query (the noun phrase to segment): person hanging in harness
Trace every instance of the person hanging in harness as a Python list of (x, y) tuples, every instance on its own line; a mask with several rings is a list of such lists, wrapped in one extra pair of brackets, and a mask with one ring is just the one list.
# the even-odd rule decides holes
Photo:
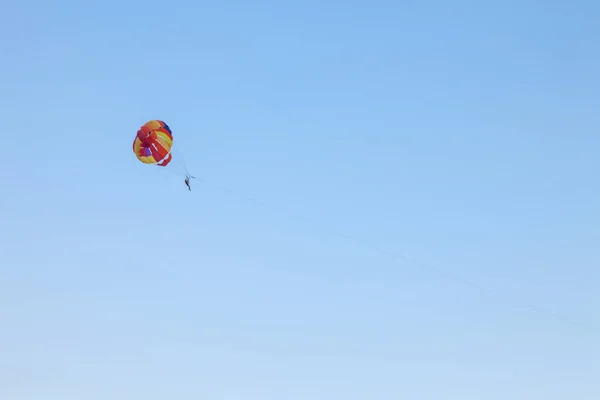
[(187, 174), (185, 179), (185, 183), (188, 188), (189, 191), (191, 191), (190, 181), (190, 177), (191, 178), (195, 179), (195, 177), (191, 176), (188, 174)]

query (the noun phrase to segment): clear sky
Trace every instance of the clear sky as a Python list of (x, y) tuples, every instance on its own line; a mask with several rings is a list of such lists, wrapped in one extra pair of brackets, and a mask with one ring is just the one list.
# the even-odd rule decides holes
[[(249, 400), (566, 400), (600, 399), (600, 335), (515, 303), (533, 304), (600, 331), (599, 181), (600, 117), (600, 3), (593, 1), (316, 1), (106, 1), (98, 2), (11, 0), (2, 2), (0, 96), (3, 123), (0, 213), (0, 398), (8, 400)], [(155, 117), (169, 123), (190, 172), (210, 182), (194, 181), (189, 193), (181, 177), (137, 161), (130, 148), (138, 126)], [(334, 234), (340, 232), (415, 261), (405, 262)], [(495, 292), (491, 294), (418, 266), (436, 268)]]

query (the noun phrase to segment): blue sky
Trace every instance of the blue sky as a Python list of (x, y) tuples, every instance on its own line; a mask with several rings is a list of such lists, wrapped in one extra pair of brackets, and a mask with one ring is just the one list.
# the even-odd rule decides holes
[[(130, 399), (293, 400), (300, 399), (591, 400), (600, 398), (599, 335), (515, 303), (533, 304), (600, 331), (598, 200), (600, 71), (600, 4), (592, 1), (422, 1), (190, 2), (108, 1), (93, 3), (8, 0), (3, 9), (0, 107), (3, 111), (3, 157), (0, 232), (0, 397), (12, 400)], [(155, 117), (169, 122), (189, 171), (208, 182), (195, 181), (189, 194), (180, 177), (137, 162), (130, 148), (138, 126)], [(431, 272), (419, 263), (477, 283), (484, 291)], [(414, 261), (407, 263), (359, 244), (358, 239)]]

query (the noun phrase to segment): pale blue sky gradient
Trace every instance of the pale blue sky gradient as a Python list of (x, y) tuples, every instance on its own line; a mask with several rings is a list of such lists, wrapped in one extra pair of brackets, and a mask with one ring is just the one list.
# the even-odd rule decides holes
[[(600, 3), (593, 1), (316, 1), (108, 1), (98, 2), (9, 0), (2, 5), (0, 87), (3, 160), (0, 176), (0, 399), (12, 400), (300, 400), (598, 400), (600, 396), (600, 336), (513, 303), (532, 303), (600, 331), (600, 184), (598, 179), (600, 139)], [(196, 181), (190, 194), (180, 178), (137, 162), (130, 148), (138, 126), (155, 117), (169, 122), (190, 172), (236, 191), (232, 195)], [(494, 296), (331, 234), (338, 231), (474, 282), (501, 295)], [(270, 206), (261, 208), (244, 199), (251, 197)]]

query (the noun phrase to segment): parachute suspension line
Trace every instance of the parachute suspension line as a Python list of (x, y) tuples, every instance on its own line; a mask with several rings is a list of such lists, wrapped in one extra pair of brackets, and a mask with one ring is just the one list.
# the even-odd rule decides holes
[(178, 177), (181, 177), (181, 172), (175, 169), (176, 167), (175, 165), (171, 165), (175, 161), (170, 161), (172, 162), (168, 165), (164, 167), (160, 166), (157, 165), (156, 167), (160, 170)]
[(179, 152), (178, 145), (177, 146), (176, 142), (172, 148), (172, 152), (176, 153), (175, 154), (175, 156), (178, 160), (178, 163), (182, 166), (187, 176), (190, 176), (190, 174), (184, 159), (181, 154), (181, 152)]
[[(514, 298), (509, 298), (498, 291), (493, 289), (484, 287), (474, 282), (443, 270), (408, 258), (401, 254), (393, 252), (362, 239), (358, 238), (333, 230), (315, 229), (317, 225), (313, 222), (305, 218), (293, 216), (279, 208), (278, 212), (290, 220), (310, 226), (314, 229), (335, 236), (342, 238), (364, 247), (368, 248), (398, 261), (402, 261), (415, 267), (426, 270), (430, 272), (486, 293), (491, 297), (495, 297), (499, 300), (508, 300), (507, 303), (512, 303), (512, 307), (520, 307), (554, 319), (559, 322), (571, 325), (595, 334), (600, 334), (596, 329), (554, 312)], [(199, 178), (200, 181), (213, 188), (242, 199), (264, 209), (271, 211), (275, 211), (273, 207), (265, 204), (245, 195), (239, 193), (229, 188), (216, 184), (210, 182), (204, 178)]]

